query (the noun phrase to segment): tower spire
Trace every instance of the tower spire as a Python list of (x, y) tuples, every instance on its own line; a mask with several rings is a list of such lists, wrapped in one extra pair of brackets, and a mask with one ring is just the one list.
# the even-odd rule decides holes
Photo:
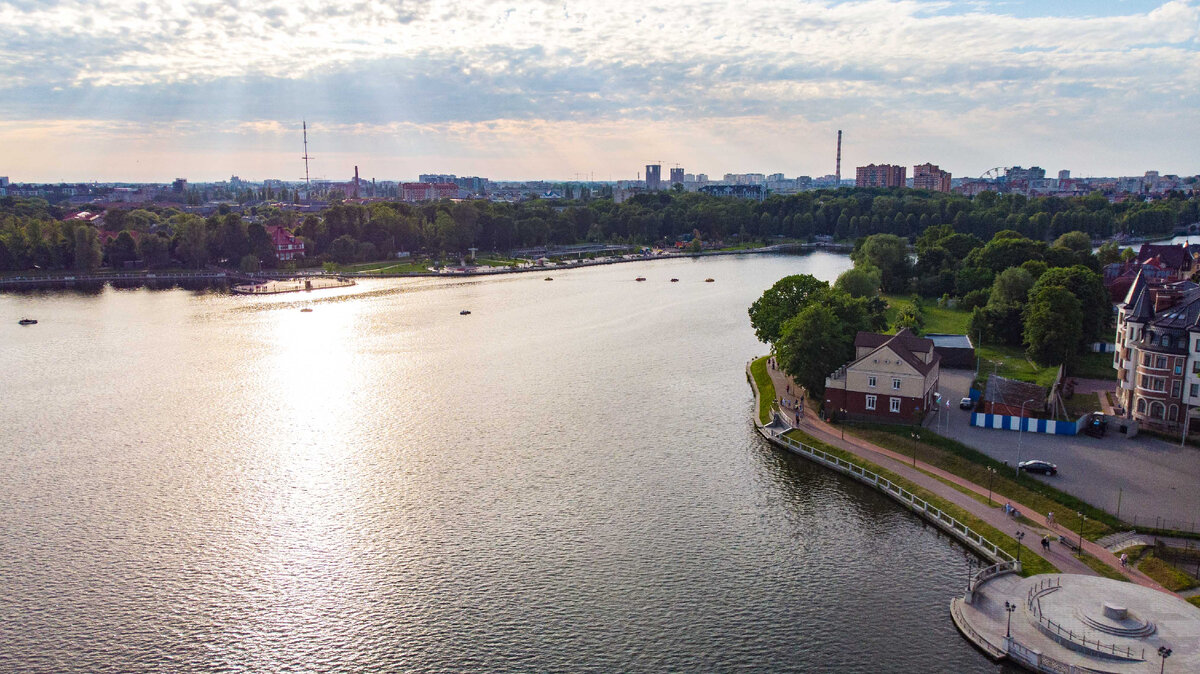
[(310, 157), (307, 151), (307, 136), (306, 121), (302, 119), (303, 139), (304, 153), (302, 158), (305, 160), (306, 184), (306, 199), (308, 193), (310, 190), (309, 167), (309, 161)]

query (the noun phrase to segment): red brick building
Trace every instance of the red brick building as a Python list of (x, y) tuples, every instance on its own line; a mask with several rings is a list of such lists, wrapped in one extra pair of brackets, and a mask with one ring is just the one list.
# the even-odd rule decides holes
[(826, 413), (876, 421), (902, 423), (918, 423), (932, 406), (940, 371), (940, 355), (936, 353), (933, 341), (915, 336), (908, 328), (894, 335), (859, 332), (855, 339), (856, 358), (826, 378), (824, 408)]
[(305, 251), (304, 242), (296, 237), (288, 230), (281, 226), (270, 226), (266, 228), (268, 234), (271, 238), (277, 260), (281, 261), (292, 260), (304, 257)]
[(422, 201), (437, 200), (447, 198), (457, 198), (459, 194), (459, 187), (453, 183), (404, 183), (401, 187), (401, 200), (406, 201)]
[(889, 165), (885, 164), (879, 165), (869, 164), (871, 165), (856, 167), (856, 187), (904, 187), (906, 183), (906, 167), (897, 165)]
[(920, 165), (914, 165), (913, 170), (913, 188), (942, 192), (951, 192), (951, 174), (930, 163)]

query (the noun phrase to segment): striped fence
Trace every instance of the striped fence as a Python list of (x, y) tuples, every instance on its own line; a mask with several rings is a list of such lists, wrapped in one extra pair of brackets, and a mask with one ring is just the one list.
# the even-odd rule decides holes
[(1003, 430), (1019, 431), (1057, 435), (1077, 435), (1085, 426), (1087, 414), (1075, 421), (1061, 421), (975, 412), (971, 416), (971, 425), (976, 427)]

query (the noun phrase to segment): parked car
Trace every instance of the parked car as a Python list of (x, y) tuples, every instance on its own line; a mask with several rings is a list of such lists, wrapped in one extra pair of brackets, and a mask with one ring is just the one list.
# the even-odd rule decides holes
[(1049, 475), (1056, 475), (1058, 471), (1058, 467), (1054, 464), (1047, 461), (1039, 460), (1022, 461), (1018, 465), (1019, 470), (1033, 473), (1034, 472)]
[(974, 407), (974, 403), (970, 397), (963, 397), (960, 401), (960, 409), (966, 410), (970, 410)]

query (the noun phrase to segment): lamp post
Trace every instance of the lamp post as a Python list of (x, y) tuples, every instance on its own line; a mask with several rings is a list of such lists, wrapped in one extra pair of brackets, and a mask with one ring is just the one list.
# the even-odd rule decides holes
[(1081, 513), (1077, 512), (1077, 514), (1080, 518), (1079, 541), (1079, 555), (1082, 559), (1083, 551), (1082, 547), (1083, 535), (1083, 531), (1084, 525), (1087, 519), (1085, 515)]
[(1024, 406), (1030, 402), (1036, 402), (1036, 399), (1029, 399), (1022, 403), (1020, 410), (1019, 425), (1019, 434), (1017, 452), (1015, 471), (1016, 475), (1019, 476), (1020, 470), (1021, 443), (1023, 436), (1023, 430), (1025, 425)]
[(1016, 604), (1006, 600), (1004, 606), (1005, 610), (1008, 614), (1006, 637), (1007, 639), (1011, 639), (1011, 619), (1012, 613), (1016, 610), (1017, 606)]
[(1160, 670), (1160, 674), (1162, 674), (1165, 668), (1165, 660), (1172, 654), (1172, 650), (1164, 646), (1160, 646), (1158, 650), (1161, 660)]
[(844, 426), (846, 422), (846, 416), (847, 412), (844, 408), (840, 409), (841, 416), (840, 425), (841, 439), (844, 440)]
[(1022, 541), (1025, 536), (1025, 532), (1019, 530), (1015, 532), (1015, 536), (1017, 540), (1018, 545), (1017, 550), (1017, 558), (1016, 560), (1018, 570), (1021, 568), (1020, 563), (1020, 558), (1022, 545)]
[(913, 450), (912, 459), (914, 469), (916, 466), (916, 462), (917, 444), (920, 440), (920, 436), (919, 433), (913, 432), (910, 435), (914, 442), (913, 446)]
[(992, 504), (992, 491), (993, 481), (996, 471), (993, 467), (989, 466), (988, 465), (987, 470), (989, 474), (988, 491), (988, 505), (991, 506)]

